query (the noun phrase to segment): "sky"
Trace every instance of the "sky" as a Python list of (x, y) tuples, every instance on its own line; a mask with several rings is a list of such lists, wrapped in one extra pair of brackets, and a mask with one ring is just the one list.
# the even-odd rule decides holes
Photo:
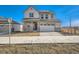
[[(77, 5), (33, 5), (33, 6), (37, 11), (44, 10), (48, 10), (52, 12), (53, 14), (54, 12), (55, 17), (61, 22), (61, 26), (69, 26), (69, 24), (70, 22), (69, 22), (71, 18), (71, 21), (72, 26), (79, 26), (79, 6)], [(29, 5), (0, 5), (0, 16), (7, 17), (7, 18), (12, 17), (13, 19), (14, 20), (20, 23), (22, 23), (24, 15), (24, 11), (28, 9)]]

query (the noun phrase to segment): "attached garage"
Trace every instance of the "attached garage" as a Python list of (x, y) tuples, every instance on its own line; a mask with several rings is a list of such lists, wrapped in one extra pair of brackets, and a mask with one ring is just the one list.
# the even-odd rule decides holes
[(48, 32), (55, 31), (55, 26), (53, 25), (40, 25), (40, 31), (43, 32)]

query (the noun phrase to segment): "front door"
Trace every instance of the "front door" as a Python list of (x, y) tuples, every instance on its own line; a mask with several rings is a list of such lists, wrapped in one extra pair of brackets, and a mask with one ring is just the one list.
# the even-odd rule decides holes
[(34, 25), (33, 30), (37, 30), (37, 22), (33, 22)]

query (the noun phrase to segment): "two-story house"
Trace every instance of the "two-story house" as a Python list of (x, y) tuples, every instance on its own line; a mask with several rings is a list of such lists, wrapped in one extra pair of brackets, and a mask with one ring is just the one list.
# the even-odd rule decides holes
[(60, 21), (56, 19), (54, 14), (51, 12), (47, 10), (39, 11), (38, 11), (32, 7), (29, 7), (26, 11), (25, 9), (23, 21), (24, 23), (24, 31), (28, 31), (26, 32), (31, 31), (45, 32), (59, 31), (60, 31)]

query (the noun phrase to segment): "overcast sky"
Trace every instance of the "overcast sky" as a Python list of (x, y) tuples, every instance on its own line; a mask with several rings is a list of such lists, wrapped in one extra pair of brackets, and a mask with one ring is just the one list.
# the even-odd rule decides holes
[[(36, 6), (32, 6), (38, 11), (43, 10), (48, 10), (52, 12), (53, 12), (57, 19), (61, 21), (61, 25), (64, 26), (69, 26), (69, 19), (73, 20), (72, 21), (72, 25), (75, 26), (79, 26), (79, 6), (77, 5), (34, 5)], [(20, 22), (21, 23), (23, 19), (24, 13), (24, 11), (30, 6), (26, 5), (0, 5), (0, 16), (7, 17), (11, 17), (18, 22)]]

